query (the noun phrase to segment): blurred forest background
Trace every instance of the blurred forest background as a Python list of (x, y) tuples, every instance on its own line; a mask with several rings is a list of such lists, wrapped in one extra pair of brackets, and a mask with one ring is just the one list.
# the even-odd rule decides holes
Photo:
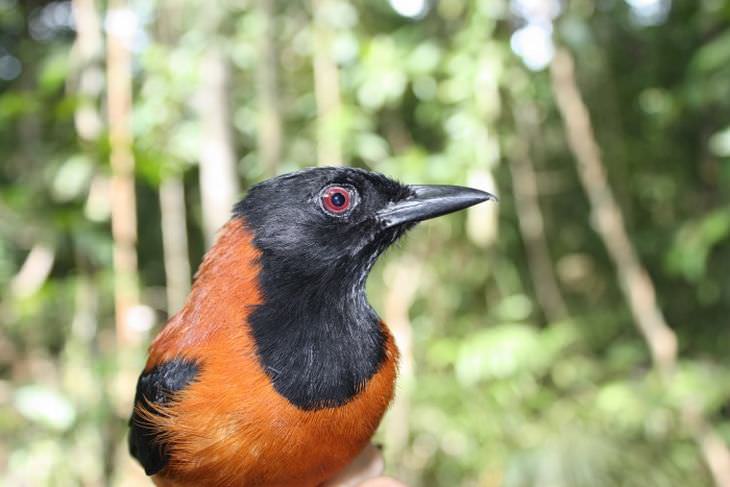
[(397, 400), (377, 437), (384, 443), (388, 473), (414, 486), (730, 486), (730, 0), (77, 0), (0, 0), (0, 484), (11, 486), (146, 485), (141, 469), (128, 457), (125, 435), (135, 384), (150, 338), (183, 303), (193, 272), (233, 203), (249, 186), (269, 176), (312, 165), (340, 163), (377, 170), (407, 182), (468, 184), (498, 193), (501, 201), (421, 225), (379, 263), (369, 281), (371, 302), (395, 331), (404, 354)]

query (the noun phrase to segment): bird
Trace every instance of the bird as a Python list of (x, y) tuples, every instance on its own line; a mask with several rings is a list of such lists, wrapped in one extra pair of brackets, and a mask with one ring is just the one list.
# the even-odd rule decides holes
[(496, 197), (490, 193), (466, 187), (445, 185), (407, 185), (375, 172), (349, 167), (314, 167), (271, 178), (256, 185), (234, 206), (230, 220), (220, 229), (216, 241), (203, 258), (183, 309), (172, 316), (150, 345), (147, 361), (137, 383), (128, 439), (130, 452), (157, 486), (288, 486), (318, 487), (341, 471), (368, 445), (392, 399), (397, 372), (398, 351), (393, 336), (366, 299), (366, 277), (380, 255), (418, 222), (460, 210)]

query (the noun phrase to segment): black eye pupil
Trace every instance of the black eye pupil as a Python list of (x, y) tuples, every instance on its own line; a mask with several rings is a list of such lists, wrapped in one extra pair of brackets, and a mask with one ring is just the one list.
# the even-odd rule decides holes
[(336, 206), (336, 207), (340, 207), (344, 205), (346, 201), (346, 197), (341, 193), (338, 192), (338, 193), (333, 194), (331, 198), (332, 204)]

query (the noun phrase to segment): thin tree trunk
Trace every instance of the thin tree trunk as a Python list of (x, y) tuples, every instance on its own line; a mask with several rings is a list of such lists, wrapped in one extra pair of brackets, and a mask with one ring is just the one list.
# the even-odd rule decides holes
[[(161, 224), (166, 282), (167, 311), (169, 316), (176, 313), (184, 304), (190, 290), (191, 274), (188, 251), (188, 237), (186, 219), (186, 212), (185, 191), (181, 173), (183, 169), (177, 169), (173, 172), (165, 174), (158, 188), (159, 194), (161, 214)], [(180, 23), (185, 13), (185, 3), (177, 0), (163, 0), (160, 5), (160, 15), (158, 19), (156, 29), (159, 42), (169, 48), (174, 45), (182, 29)]]
[(569, 145), (576, 158), (579, 176), (591, 204), (593, 224), (603, 241), (616, 267), (621, 287), (627, 299), (636, 324), (649, 345), (654, 362), (661, 372), (670, 372), (676, 361), (677, 344), (676, 337), (667, 324), (656, 301), (654, 286), (648, 274), (641, 264), (625, 228), (622, 214), (609, 185), (597, 142), (594, 135), (588, 111), (581, 97), (575, 77), (572, 57), (566, 50), (559, 50), (552, 65), (553, 87), (556, 99), (565, 124)]
[(259, 39), (259, 58), (257, 68), (257, 80), (259, 111), (258, 148), (261, 162), (267, 175), (272, 176), (276, 174), (281, 155), (282, 135), (282, 128), (278, 97), (278, 51), (276, 46), (274, 0), (258, 0), (262, 18), (262, 28)]
[[(74, 114), (76, 132), (88, 157), (95, 158), (96, 147), (105, 125), (100, 106), (100, 100), (104, 87), (104, 46), (100, 15), (95, 0), (72, 0), (76, 36), (71, 55), (72, 73), (67, 84), (68, 91), (78, 100)], [(98, 305), (99, 296), (81, 250), (76, 247), (76, 267), (79, 271), (75, 286), (74, 312), (62, 359), (62, 368), (67, 381), (80, 384), (93, 384), (105, 379), (95, 364), (97, 360)], [(128, 327), (127, 310), (136, 300), (134, 296), (125, 296), (126, 292), (120, 272), (136, 273), (136, 259), (130, 260), (128, 256), (130, 242), (118, 241), (119, 233), (114, 233), (116, 328), (119, 345), (126, 342)], [(110, 482), (110, 458), (115, 454), (114, 446), (102, 439), (89, 453), (89, 460), (103, 466), (99, 471), (87, 474), (83, 480), (86, 485), (104, 485)], [(96, 173), (90, 187), (86, 205), (87, 217), (106, 221), (109, 212), (99, 212), (98, 201), (103, 201), (106, 208), (111, 209), (109, 184), (104, 185), (100, 199), (95, 197), (99, 194), (100, 181), (108, 181), (106, 174)], [(95, 394), (86, 387), (74, 387), (69, 391), (75, 402), (84, 404), (89, 411), (102, 409), (105, 394)], [(108, 72), (130, 78), (128, 53), (121, 53), (122, 66), (107, 66)], [(118, 97), (120, 90), (130, 90), (129, 86), (109, 83), (108, 97)], [(118, 222), (126, 216), (116, 211), (117, 227), (136, 228), (136, 219), (132, 213), (133, 222)], [(132, 108), (116, 101), (113, 112), (109, 103), (109, 118)], [(115, 177), (133, 178), (133, 170), (126, 169), (119, 175), (118, 165), (112, 168)], [(119, 62), (119, 39), (113, 46), (110, 38), (108, 48), (118, 52), (114, 62)], [(107, 431), (112, 428), (116, 418), (107, 417), (103, 429)], [(116, 266), (125, 262), (134, 262), (133, 269), (121, 270)], [(119, 162), (119, 144), (111, 148), (117, 152), (112, 156)], [(90, 425), (90, 421), (81, 419), (82, 427)], [(119, 127), (114, 126), (115, 136), (119, 137)], [(129, 138), (124, 132), (122, 127), (122, 140)], [(131, 244), (134, 253), (134, 239)], [(115, 195), (110, 196), (117, 202)], [(116, 31), (116, 35), (124, 34)]]
[(314, 43), (313, 66), (314, 70), (315, 92), (318, 113), (317, 128), (317, 142), (318, 164), (326, 166), (342, 165), (342, 143), (338, 125), (341, 112), (341, 103), (338, 68), (332, 54), (332, 45), (334, 34), (324, 14), (330, 4), (329, 0), (311, 0), (313, 16)]
[(114, 242), (113, 256), (115, 272), (115, 300), (117, 340), (122, 344), (129, 342), (132, 337), (128, 321), (129, 310), (139, 302), (139, 294), (137, 284), (137, 255), (136, 251), (137, 231), (136, 207), (134, 177), (134, 161), (132, 149), (132, 134), (130, 129), (132, 102), (131, 54), (130, 49), (133, 34), (122, 16), (128, 12), (127, 0), (109, 0), (109, 23), (107, 46), (107, 75), (108, 91), (107, 96), (111, 171), (111, 193), (112, 231)]
[[(71, 385), (66, 390), (72, 400), (77, 404), (83, 404), (86, 411), (98, 411), (102, 408), (103, 394), (99, 394), (98, 385), (105, 380), (104, 374), (95, 366), (100, 358), (97, 339), (99, 293), (88, 270), (82, 263), (81, 252), (76, 248), (78, 275), (75, 279), (74, 292), (74, 311), (69, 332), (66, 337), (63, 353), (60, 361), (65, 383)], [(104, 465), (109, 451), (100, 439), (91, 446), (85, 454), (86, 460), (98, 465)], [(91, 469), (83, 474), (82, 485), (93, 486), (108, 485), (110, 479), (102, 469)], [(89, 428), (99, 428), (98, 419), (91, 415), (83, 415), (76, 427), (80, 429)], [(105, 429), (110, 425), (106, 422), (101, 429)], [(115, 417), (111, 422), (117, 422)]]
[(537, 179), (533, 162), (530, 153), (530, 148), (534, 124), (530, 106), (517, 106), (513, 111), (518, 138), (509, 149), (509, 166), (512, 178), (518, 222), (526, 249), (528, 264), (537, 299), (548, 321), (554, 322), (566, 317), (566, 307), (554, 271), (545, 234), (544, 222), (539, 204)]
[[(463, 103), (462, 109), (478, 117), (481, 121), (481, 126), (472, 133), (471, 140), (465, 143), (472, 151), (473, 166), (468, 175), (468, 184), (474, 188), (493, 192), (497, 186), (494, 177), (494, 170), (500, 162), (500, 150), (498, 136), (494, 129), (496, 120), (501, 110), (500, 103), (499, 85), (496, 77), (479, 75), (475, 77), (469, 96)], [(499, 228), (499, 205), (475, 205), (467, 209), (466, 234), (469, 240), (479, 247), (488, 248), (496, 242)], [(499, 71), (502, 61), (495, 55), (494, 42), (489, 32), (477, 29), (464, 39), (460, 48), (479, 53), (476, 62), (478, 72), (482, 73)], [(472, 14), (478, 19), (482, 14), (476, 11)]]
[[(601, 237), (616, 268), (622, 290), (629, 304), (636, 325), (649, 346), (655, 367), (666, 381), (672, 380), (677, 359), (677, 337), (667, 324), (657, 302), (655, 289), (652, 280), (640, 261), (626, 230), (621, 211), (614, 197), (608, 182), (605, 169), (594, 133), (588, 110), (583, 100), (576, 80), (572, 55), (565, 49), (558, 49), (551, 67), (552, 83), (557, 103), (565, 124), (569, 145), (575, 157), (581, 182), (590, 201), (595, 229)], [(723, 440), (709, 425), (695, 405), (686, 402), (679, 408), (685, 423), (691, 431), (717, 486), (730, 487), (730, 452)]]
[(159, 186), (159, 194), (161, 210), (161, 220), (166, 282), (167, 309), (170, 316), (182, 308), (190, 290), (191, 272), (189, 260), (184, 187), (181, 178), (177, 176), (166, 176)]
[(406, 448), (408, 441), (410, 429), (410, 398), (415, 377), (415, 368), (413, 356), (413, 349), (412, 326), (409, 316), (409, 311), (415, 299), (422, 270), (422, 264), (412, 257), (404, 256), (390, 262), (386, 268), (384, 273), (387, 285), (384, 307), (384, 321), (388, 324), (400, 352), (399, 371), (399, 385), (398, 392), (389, 412), (385, 429), (386, 443), (392, 454), (398, 454)]
[(72, 56), (77, 72), (77, 78), (75, 90), (79, 101), (74, 114), (75, 127), (80, 138), (85, 141), (92, 141), (97, 139), (103, 129), (103, 121), (96, 102), (102, 88), (99, 81), (103, 76), (100, 62), (103, 50), (103, 46), (99, 15), (94, 0), (72, 0), (73, 12), (77, 35), (72, 51)]
[(239, 189), (236, 166), (236, 159), (233, 147), (229, 111), (230, 104), (227, 89), (228, 66), (219, 46), (212, 45), (206, 52), (201, 68), (203, 78), (200, 86), (198, 102), (202, 128), (202, 142), (200, 158), (200, 183), (204, 232), (207, 244), (212, 245), (219, 228), (228, 220), (239, 193)]

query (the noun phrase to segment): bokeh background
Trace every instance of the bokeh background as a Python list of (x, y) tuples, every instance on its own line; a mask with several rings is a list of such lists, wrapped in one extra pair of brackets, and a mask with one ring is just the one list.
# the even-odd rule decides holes
[(151, 338), (184, 301), (194, 271), (236, 199), (262, 178), (308, 166), (344, 164), (380, 171), (406, 182), (467, 184), (500, 194), (500, 202), (423, 224), (381, 260), (369, 281), (370, 300), (395, 331), (404, 354), (397, 399), (377, 437), (385, 448), (388, 472), (412, 486), (730, 486), (730, 467), (730, 2), (726, 0), (93, 0), (0, 0), (0, 484), (11, 486), (147, 485), (142, 472), (126, 453), (125, 434), (135, 383)]

